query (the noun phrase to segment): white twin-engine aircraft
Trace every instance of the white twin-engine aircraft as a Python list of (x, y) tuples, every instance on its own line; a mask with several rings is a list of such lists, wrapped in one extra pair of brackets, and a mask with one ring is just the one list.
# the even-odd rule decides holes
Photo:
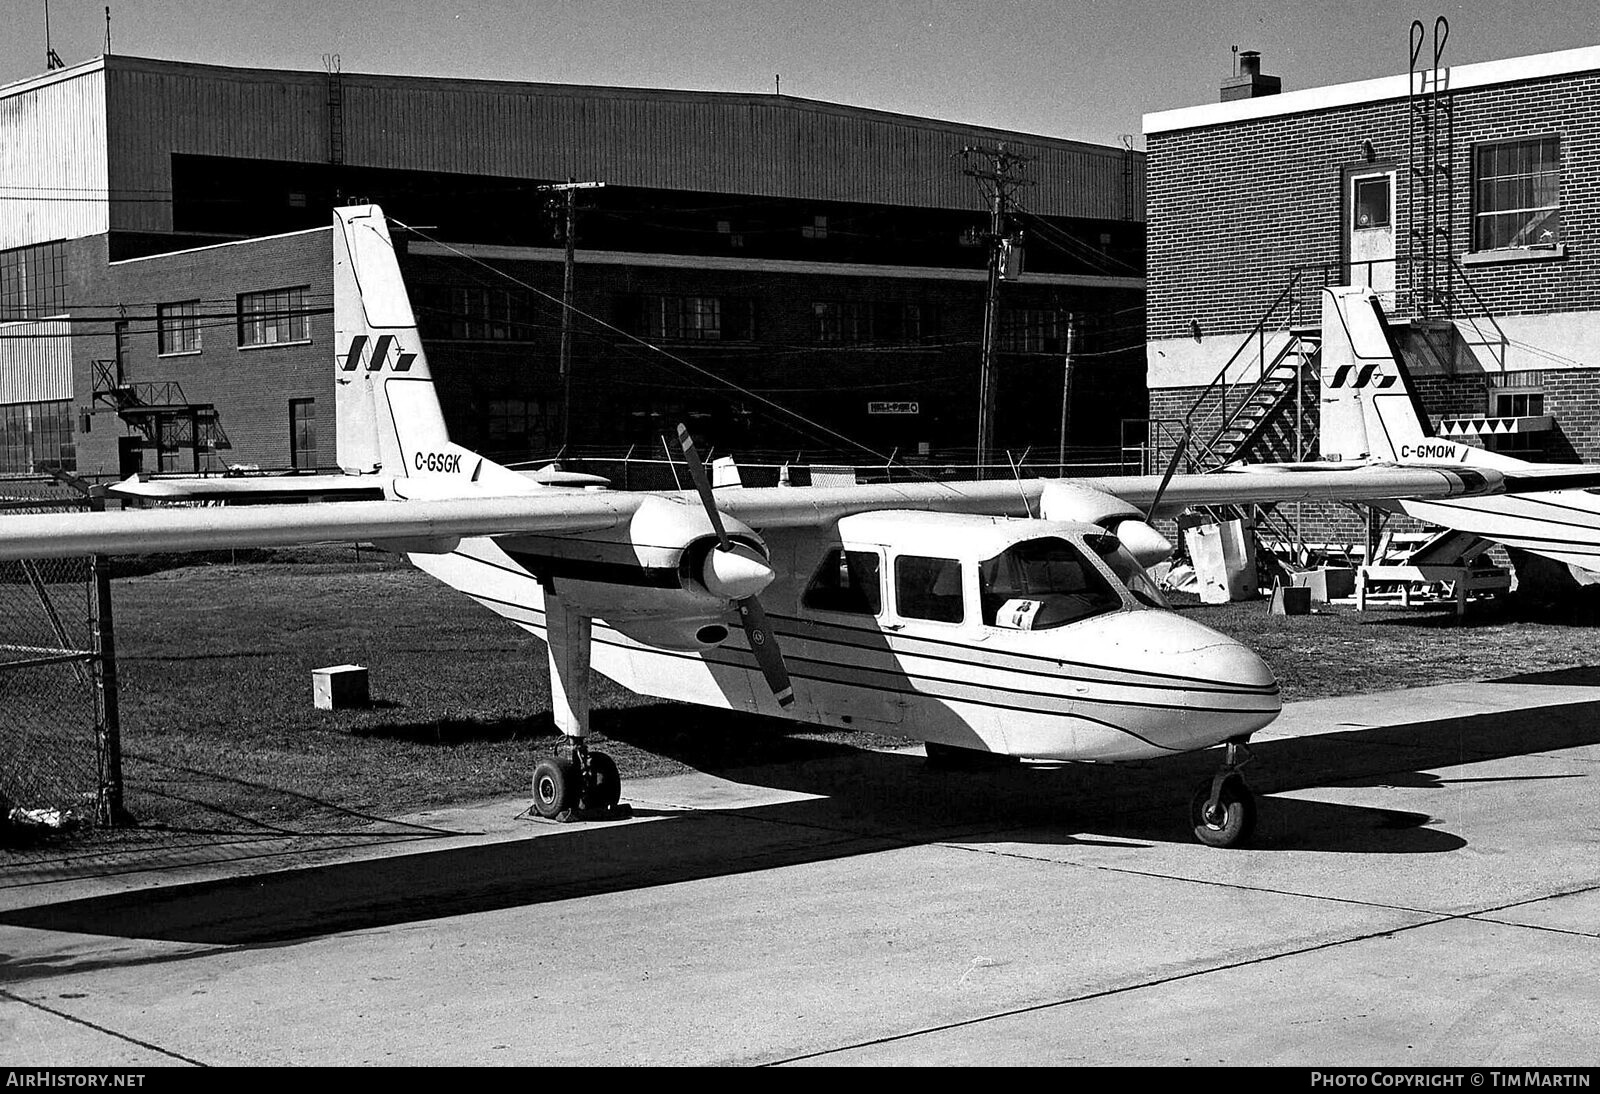
[(1248, 647), (1171, 610), (1142, 568), (1171, 551), (1148, 521), (1194, 504), (1312, 499), (1442, 501), (1519, 489), (1515, 478), (1493, 469), (1388, 468), (1155, 477), (711, 490), (687, 432), (679, 433), (695, 491), (630, 492), (537, 483), (450, 442), (382, 211), (365, 205), (336, 211), (334, 228), (335, 338), (330, 357), (336, 376), (340, 463), (357, 483), (379, 485), (387, 500), (12, 517), (0, 520), (0, 558), (108, 554), (366, 539), (393, 550), (548, 643), (555, 719), (567, 745), (534, 768), (534, 807), (544, 817), (607, 815), (621, 795), (615, 763), (588, 745), (590, 668), (648, 695), (838, 727), (872, 728), (923, 740), (931, 754), (957, 757), (982, 752), (1047, 761), (1139, 760), (1226, 745), (1221, 767), (1195, 791), (1188, 815), (1198, 839), (1222, 847), (1247, 840), (1255, 815), (1254, 799), (1237, 772), (1249, 737), (1279, 715), (1279, 689), (1273, 674)]
[(1397, 498), (1377, 504), (1431, 523), (1532, 552), (1587, 571), (1600, 571), (1600, 497), (1581, 488), (1593, 486), (1593, 466), (1534, 464), (1434, 435), (1378, 300), (1370, 289), (1337, 287), (1323, 292), (1321, 448), (1346, 463), (1444, 467), (1497, 472), (1520, 480), (1517, 492), (1450, 499)]

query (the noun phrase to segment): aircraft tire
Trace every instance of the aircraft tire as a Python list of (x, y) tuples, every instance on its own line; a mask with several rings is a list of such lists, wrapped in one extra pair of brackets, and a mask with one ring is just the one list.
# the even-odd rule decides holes
[(553, 818), (576, 804), (580, 780), (575, 762), (563, 757), (540, 759), (534, 770), (532, 780), (533, 809), (540, 817)]
[(580, 809), (605, 812), (615, 807), (620, 800), (620, 776), (614, 760), (605, 752), (590, 752), (589, 757), (589, 776), (579, 800)]
[(1231, 775), (1224, 780), (1219, 797), (1220, 817), (1206, 817), (1206, 807), (1210, 798), (1212, 781), (1209, 777), (1197, 787), (1191, 802), (1190, 819), (1195, 836), (1203, 844), (1215, 847), (1237, 847), (1247, 845), (1253, 833), (1256, 816), (1255, 797), (1238, 775)]

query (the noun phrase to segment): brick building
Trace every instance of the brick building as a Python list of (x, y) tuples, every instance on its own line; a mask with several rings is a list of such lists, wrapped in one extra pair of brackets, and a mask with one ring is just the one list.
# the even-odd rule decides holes
[(1146, 115), (1149, 245), (1147, 374), (1153, 447), (1169, 447), (1187, 422), (1194, 430), (1193, 460), (1204, 466), (1232, 459), (1319, 458), (1316, 438), (1318, 294), (1324, 284), (1369, 285), (1383, 297), (1430, 417), (1439, 430), (1533, 459), (1600, 461), (1600, 46), (1449, 68), (1420, 59), (1409, 73), (1369, 81), (1279, 93), (1252, 53), (1216, 103)]
[[(508, 460), (550, 455), (561, 445), (566, 407), (574, 445), (659, 448), (660, 429), (683, 416), (719, 451), (838, 450), (838, 433), (881, 449), (955, 458), (975, 444), (978, 364), (988, 258), (986, 196), (958, 153), (1003, 146), (1026, 157), (1008, 229), (1025, 240), (1026, 273), (1002, 286), (996, 447), (1056, 449), (1068, 324), (1075, 338), (1070, 446), (1113, 448), (1119, 418), (1142, 416), (1143, 156), (1138, 152), (779, 96), (240, 69), (108, 56), (0, 89), (0, 412), (7, 426), (0, 471), (60, 464), (90, 475), (246, 463), (268, 468), (329, 466), (333, 459), (330, 209), (347, 201), (377, 201), (399, 225), (402, 260), (452, 430), (462, 442)], [(564, 221), (543, 187), (573, 179), (606, 184), (580, 193), (570, 385), (559, 375)]]

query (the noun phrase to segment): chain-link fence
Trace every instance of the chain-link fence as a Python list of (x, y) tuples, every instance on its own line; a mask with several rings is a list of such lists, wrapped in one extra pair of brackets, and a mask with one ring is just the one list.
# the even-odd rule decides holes
[[(100, 656), (101, 607), (94, 563), (86, 557), (0, 562), (0, 828), (10, 843), (43, 832), (114, 822), (120, 809), (120, 758), (117, 744), (114, 664)], [(7, 482), (0, 493), (0, 521), (20, 514), (80, 510), (89, 506), (82, 498), (50, 498), (53, 484)]]

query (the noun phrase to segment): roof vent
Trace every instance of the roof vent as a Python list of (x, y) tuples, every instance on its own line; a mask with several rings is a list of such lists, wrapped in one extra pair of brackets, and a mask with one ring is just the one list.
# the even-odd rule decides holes
[(1223, 81), (1221, 85), (1221, 101), (1225, 102), (1281, 93), (1281, 81), (1280, 77), (1260, 74), (1261, 56), (1258, 51), (1248, 50), (1239, 53), (1239, 73)]

